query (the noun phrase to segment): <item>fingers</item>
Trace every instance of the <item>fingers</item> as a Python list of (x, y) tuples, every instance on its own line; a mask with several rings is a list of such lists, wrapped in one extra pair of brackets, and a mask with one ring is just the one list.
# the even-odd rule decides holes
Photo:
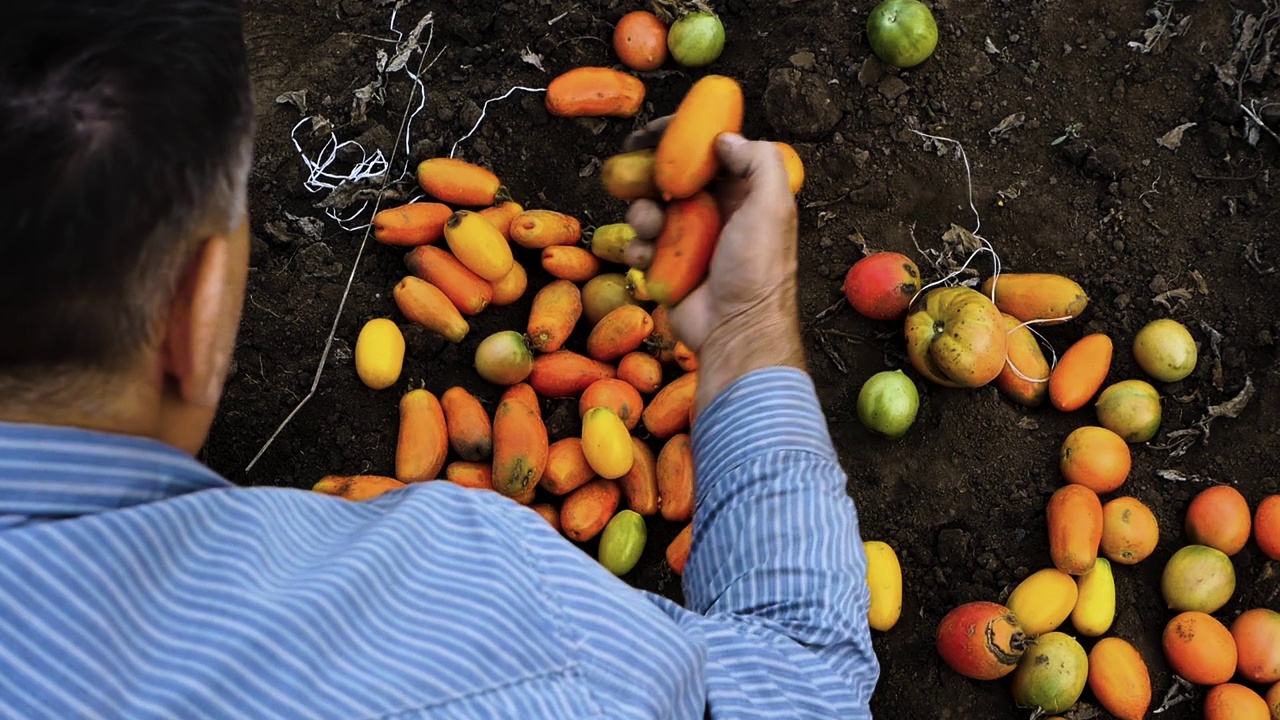
[(632, 203), (626, 215), (626, 221), (636, 233), (637, 237), (628, 246), (624, 259), (630, 266), (646, 270), (652, 261), (654, 249), (653, 241), (661, 234), (665, 221), (665, 216), (661, 205), (656, 202), (648, 200), (639, 200)]
[(729, 174), (746, 182), (750, 193), (760, 192), (768, 195), (791, 196), (785, 167), (780, 151), (773, 143), (765, 141), (749, 141), (737, 134), (724, 133), (717, 137), (716, 148), (723, 169)]
[(637, 238), (629, 243), (624, 253), (624, 259), (628, 266), (642, 270), (647, 270), (652, 262), (655, 246), (653, 242)]
[(623, 144), (623, 151), (628, 152), (656, 147), (662, 135), (670, 123), (673, 116), (669, 115), (653, 120), (641, 129), (634, 132), (626, 138)]
[(625, 219), (640, 239), (653, 240), (661, 234), (665, 221), (664, 209), (657, 202), (649, 200), (637, 200), (630, 205)]

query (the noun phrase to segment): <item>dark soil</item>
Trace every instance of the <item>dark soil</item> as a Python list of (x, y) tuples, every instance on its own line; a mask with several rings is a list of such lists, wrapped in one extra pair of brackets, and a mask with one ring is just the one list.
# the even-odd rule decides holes
[[(857, 233), (872, 247), (911, 254), (931, 278), (938, 275), (918, 247), (935, 251), (952, 222), (973, 230), (963, 163), (908, 131), (912, 127), (962, 141), (972, 165), (973, 203), (1007, 270), (1058, 272), (1078, 279), (1093, 299), (1083, 319), (1045, 332), (1059, 352), (1086, 332), (1105, 331), (1117, 341), (1110, 381), (1140, 376), (1128, 347), (1145, 322), (1168, 315), (1185, 322), (1202, 345), (1202, 362), (1190, 379), (1161, 388), (1166, 417), (1159, 437), (1134, 449), (1134, 472), (1122, 491), (1150, 504), (1164, 528), (1157, 554), (1137, 567), (1117, 567), (1119, 609), (1113, 633), (1134, 642), (1151, 667), (1157, 703), (1173, 681), (1160, 650), (1160, 632), (1169, 618), (1157, 588), (1162, 563), (1183, 543), (1182, 515), (1192, 495), (1211, 482), (1235, 484), (1253, 504), (1280, 489), (1280, 374), (1276, 356), (1280, 215), (1275, 190), (1276, 144), (1265, 132), (1256, 148), (1244, 140), (1245, 121), (1213, 73), (1234, 49), (1233, 7), (1256, 13), (1261, 1), (1177, 3), (1172, 12), (1192, 20), (1152, 54), (1126, 46), (1154, 23), (1147, 0), (933, 0), (943, 36), (936, 55), (918, 70), (891, 73), (872, 63), (862, 28), (872, 4), (792, 0), (721, 0), (730, 45), (712, 71), (740, 79), (748, 96), (746, 134), (793, 142), (809, 168), (802, 204), (801, 293), (807, 319), (833, 304), (845, 270), (861, 256)], [(530, 299), (474, 317), (471, 334), (458, 347), (402, 321), (410, 351), (398, 389), (375, 393), (358, 383), (350, 355), (358, 330), (370, 317), (399, 317), (389, 291), (403, 273), (402, 252), (370, 242), (357, 271), (318, 390), (252, 469), (245, 468), (279, 423), (307, 395), (364, 232), (343, 230), (316, 206), (328, 193), (304, 190), (305, 170), (289, 131), (305, 115), (276, 97), (305, 89), (308, 114), (327, 117), (338, 137), (396, 157), (393, 171), (448, 150), (472, 126), (484, 101), (516, 85), (539, 87), (572, 66), (615, 62), (607, 43), (613, 22), (641, 2), (587, 1), (414, 0), (401, 9), (397, 28), (406, 31), (429, 10), (436, 20), (426, 107), (410, 125), (412, 152), (395, 143), (412, 84), (393, 72), (363, 121), (351, 122), (352, 92), (375, 79), (375, 52), (394, 52), (385, 0), (249, 0), (248, 26), (260, 120), (252, 189), (253, 267), (237, 363), (204, 460), (239, 483), (307, 488), (326, 473), (392, 473), (398, 394), (412, 382), (438, 393), (461, 383), (491, 402), (500, 390), (481, 382), (470, 366), (476, 342), (499, 329), (523, 329)], [(1043, 508), (1060, 481), (1056, 450), (1070, 429), (1095, 422), (1091, 409), (1070, 414), (1016, 407), (991, 389), (953, 392), (924, 383), (920, 417), (907, 438), (890, 443), (871, 436), (857, 421), (854, 402), (861, 383), (876, 371), (905, 365), (899, 327), (862, 320), (846, 306), (808, 328), (809, 357), (867, 538), (887, 540), (902, 557), (907, 599), (900, 624), (874, 639), (884, 670), (872, 709), (884, 718), (1021, 718), (1004, 683), (973, 683), (946, 669), (933, 650), (933, 631), (944, 612), (967, 600), (1003, 600), (1019, 579), (1049, 564)], [(520, 93), (492, 106), (479, 133), (459, 146), (459, 156), (493, 167), (525, 206), (563, 210), (593, 225), (619, 221), (624, 206), (603, 193), (594, 169), (640, 121), (578, 122), (549, 118), (538, 95)], [(1250, 606), (1280, 607), (1280, 573), (1252, 545), (1234, 558), (1240, 589), (1218, 616), (1227, 622)], [(1258, 393), (1239, 417), (1214, 420), (1211, 437), (1178, 455), (1160, 447), (1243, 387), (1248, 377)], [(650, 547), (629, 582), (679, 598), (679, 588), (660, 557), (675, 528), (652, 521)], [(648, 76), (648, 117), (670, 113), (697, 73), (665, 72)], [(576, 432), (576, 403), (553, 402), (544, 407), (555, 435)], [(312, 158), (328, 136), (305, 124), (296, 137)], [(1174, 151), (1155, 140), (1182, 123), (1195, 123)], [(1200, 717), (1201, 692), (1162, 716)], [(547, 280), (532, 254), (523, 254), (535, 288)], [(545, 73), (520, 58), (525, 48), (540, 55)], [(1023, 121), (1002, 134), (991, 130), (1015, 113)], [(1278, 92), (1275, 74), (1254, 95)], [(1177, 470), (1191, 480), (1163, 480), (1162, 470)]]

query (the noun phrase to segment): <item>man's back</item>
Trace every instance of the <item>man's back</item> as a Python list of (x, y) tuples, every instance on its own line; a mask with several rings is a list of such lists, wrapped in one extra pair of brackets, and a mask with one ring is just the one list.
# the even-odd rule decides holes
[[(541, 517), (496, 494), (431, 481), (360, 504), (290, 489), (238, 489), (176, 450), (151, 441), (63, 428), (0, 424), (0, 626), (0, 715), (17, 718), (116, 717), (498, 718), (569, 717), (701, 718), (710, 706), (716, 717), (863, 717), (877, 671), (865, 634), (865, 594), (823, 576), (829, 568), (858, 562), (856, 537), (822, 538), (852, 518), (852, 507), (815, 503), (809, 493), (842, 492), (840, 472), (831, 457), (808, 383), (793, 374), (755, 377), (756, 385), (710, 407), (695, 438), (706, 483), (699, 491), (703, 534), (686, 573), (691, 603), (707, 605), (701, 613), (632, 589), (557, 535)], [(742, 486), (776, 497), (779, 505), (743, 503)], [(773, 531), (809, 539), (781, 547)], [(737, 543), (777, 548), (764, 558)], [(776, 528), (745, 517), (756, 512), (771, 516)], [(761, 395), (779, 384), (797, 397)], [(765, 430), (772, 417), (793, 434)], [(727, 446), (703, 449), (710, 438)]]

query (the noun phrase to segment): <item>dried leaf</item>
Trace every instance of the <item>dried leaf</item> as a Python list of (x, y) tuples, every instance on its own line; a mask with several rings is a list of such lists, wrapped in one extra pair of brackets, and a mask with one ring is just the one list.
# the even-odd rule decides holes
[(995, 45), (988, 35), (984, 40), (984, 49), (987, 53), (992, 55), (996, 55), (1000, 53), (1000, 51)]
[(593, 175), (596, 171), (602, 167), (602, 161), (597, 157), (593, 156), (590, 160), (579, 172), (579, 177), (584, 178)]
[(542, 63), (543, 57), (539, 54), (532, 51), (527, 47), (520, 53), (520, 59), (524, 62), (534, 67), (540, 71), (546, 73)]
[(1197, 125), (1197, 123), (1189, 122), (1178, 126), (1172, 129), (1156, 140), (1157, 144), (1172, 151), (1176, 150), (1180, 145), (1185, 131)]
[(313, 136), (322, 135), (327, 135), (331, 133), (333, 129), (332, 122), (322, 115), (316, 115), (312, 117), (311, 128)]
[(1209, 336), (1212, 355), (1215, 357), (1220, 357), (1221, 343), (1223, 342), (1224, 336), (1211, 326), (1202, 320), (1197, 322), (1201, 329)]
[(306, 113), (307, 109), (307, 89), (291, 91), (283, 93), (276, 97), (275, 102), (282, 104), (291, 104), (301, 113)]
[(1191, 699), (1195, 696), (1194, 686), (1188, 681), (1177, 675), (1173, 675), (1174, 684), (1169, 689), (1164, 696), (1162, 704), (1158, 708), (1153, 711), (1153, 714), (1160, 714), (1181, 703)]
[(1235, 397), (1221, 404), (1209, 407), (1207, 419), (1211, 419), (1219, 417), (1225, 417), (1233, 419), (1238, 418), (1256, 394), (1256, 389), (1250, 376), (1246, 376), (1244, 386)]
[(1193, 296), (1192, 292), (1184, 288), (1177, 288), (1159, 294), (1153, 298), (1153, 302), (1162, 305), (1171, 311), (1174, 309), (1174, 305), (1189, 301)]
[(955, 249), (967, 255), (978, 251), (982, 246), (981, 242), (973, 233), (962, 227), (953, 223), (947, 231), (942, 235), (942, 239), (949, 249)]
[(848, 237), (848, 240), (857, 247), (860, 253), (864, 257), (869, 254), (868, 245), (866, 239), (860, 231), (856, 231)]
[(351, 116), (351, 123), (357, 124), (366, 120), (368, 104), (376, 100), (380, 106), (383, 102), (383, 95), (382, 91), (383, 80), (381, 76), (370, 83), (354, 91), (353, 96)]
[(1196, 270), (1191, 270), (1189, 274), (1190, 274), (1197, 284), (1197, 287), (1201, 294), (1206, 296), (1210, 294), (1210, 290), (1206, 281), (1202, 274)]
[(1025, 113), (1017, 112), (1007, 116), (988, 132), (992, 138), (999, 138), (1014, 129), (1024, 125), (1026, 117)]
[(429, 12), (419, 20), (419, 21), (404, 40), (397, 47), (396, 55), (392, 56), (386, 67), (386, 72), (397, 72), (406, 66), (413, 52), (419, 49), (419, 40), (425, 28), (433, 22), (433, 13)]
[(1209, 477), (1197, 474), (1187, 474), (1177, 470), (1169, 469), (1156, 470), (1156, 475), (1162, 479), (1173, 482), (1206, 483), (1212, 483), (1213, 479)]
[(1027, 416), (1024, 416), (1018, 421), (1017, 426), (1021, 429), (1029, 431), (1035, 431), (1039, 429), (1039, 425), (1038, 421), (1031, 417)]

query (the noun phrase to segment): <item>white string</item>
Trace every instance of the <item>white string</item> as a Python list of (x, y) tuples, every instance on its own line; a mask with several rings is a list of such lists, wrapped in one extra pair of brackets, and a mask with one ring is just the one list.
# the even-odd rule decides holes
[(472, 137), (478, 130), (486, 116), (489, 105), (494, 102), (503, 100), (509, 97), (514, 93), (518, 91), (533, 92), (545, 92), (547, 88), (534, 88), (519, 86), (515, 86), (502, 95), (486, 100), (483, 105), (481, 114), (470, 131), (454, 143), (450, 152), (449, 157), (451, 158), (455, 157), (459, 145), (464, 141)]
[[(1008, 331), (1007, 335), (1011, 335), (1021, 328), (1027, 328), (1048, 347), (1053, 356), (1053, 360), (1049, 365), (1050, 374), (1056, 366), (1058, 359), (1056, 352), (1044, 337), (1031, 326), (1038, 324), (1048, 324), (1068, 321), (1074, 319), (1075, 316), (1064, 316), (1055, 318), (1036, 319), (1023, 322)], [(1047, 374), (1043, 379), (1032, 378), (1022, 373), (1006, 352), (1006, 362), (1015, 375), (1025, 381), (1038, 384), (1048, 382), (1049, 377)]]
[(913, 129), (911, 131), (919, 136), (938, 141), (954, 143), (957, 147), (963, 161), (965, 167), (968, 190), (968, 199), (970, 208), (975, 215), (976, 223), (974, 230), (972, 231), (975, 236), (979, 234), (981, 226), (981, 219), (973, 199), (973, 191), (971, 179), (971, 172), (970, 165), (965, 152), (963, 146), (959, 141), (949, 138), (927, 134)]
[[(399, 146), (398, 140), (392, 147), (390, 160), (384, 158), (380, 149), (371, 158), (365, 149), (356, 142), (339, 143), (333, 132), (315, 161), (304, 154), (296, 138), (296, 130), (309, 118), (305, 118), (292, 129), (290, 137), (310, 172), (303, 186), (311, 192), (327, 189), (332, 192), (339, 186), (328, 182), (336, 179), (338, 183), (381, 178), (382, 185), (373, 203), (372, 213), (377, 214), (390, 182), (388, 171), (396, 156)], [(316, 393), (328, 361), (340, 322), (372, 230), (372, 222), (363, 226), (364, 233), (336, 311), (308, 393), (300, 400), (268, 438), (245, 468), (245, 473), (249, 473), (278, 437)], [(415, 81), (415, 87), (411, 90), (410, 103), (415, 92), (421, 90), (424, 97), (412, 114), (407, 105), (396, 138), (405, 135), (407, 148), (410, 121), (425, 105), (426, 87), (419, 77), (430, 66), (425, 62), (433, 34), (428, 37), (427, 47), (423, 48), (416, 73), (405, 70)], [(359, 147), (363, 158), (346, 177), (339, 176), (327, 171), (336, 158), (338, 151), (349, 144)], [(327, 209), (326, 215), (338, 221), (340, 226), (360, 216), (370, 204), (366, 202), (346, 220), (338, 218), (334, 208)], [(392, 12), (391, 27), (402, 40), (404, 36), (394, 29), (396, 11)], [(421, 22), (435, 28), (429, 14)], [(379, 172), (369, 175), (373, 167), (381, 168)]]
[[(309, 171), (309, 175), (303, 184), (305, 189), (313, 193), (325, 190), (335, 190), (344, 183), (378, 179), (386, 173), (389, 165), (380, 149), (370, 156), (365, 148), (354, 140), (339, 142), (335, 134), (331, 132), (329, 138), (314, 159), (307, 157), (296, 137), (297, 129), (313, 118), (309, 116), (299, 121), (291, 130), (290, 139)], [(361, 160), (357, 163), (345, 174), (330, 173), (328, 168), (337, 161), (339, 152), (346, 147), (357, 147), (361, 153)]]
[(979, 254), (986, 252), (991, 254), (995, 259), (996, 266), (998, 267), (999, 259), (994, 250), (989, 243), (984, 242), (984, 246), (973, 251), (959, 268), (948, 275), (931, 283), (925, 285), (913, 296), (909, 305), (914, 303), (919, 296), (931, 289), (947, 283), (962, 274)]

